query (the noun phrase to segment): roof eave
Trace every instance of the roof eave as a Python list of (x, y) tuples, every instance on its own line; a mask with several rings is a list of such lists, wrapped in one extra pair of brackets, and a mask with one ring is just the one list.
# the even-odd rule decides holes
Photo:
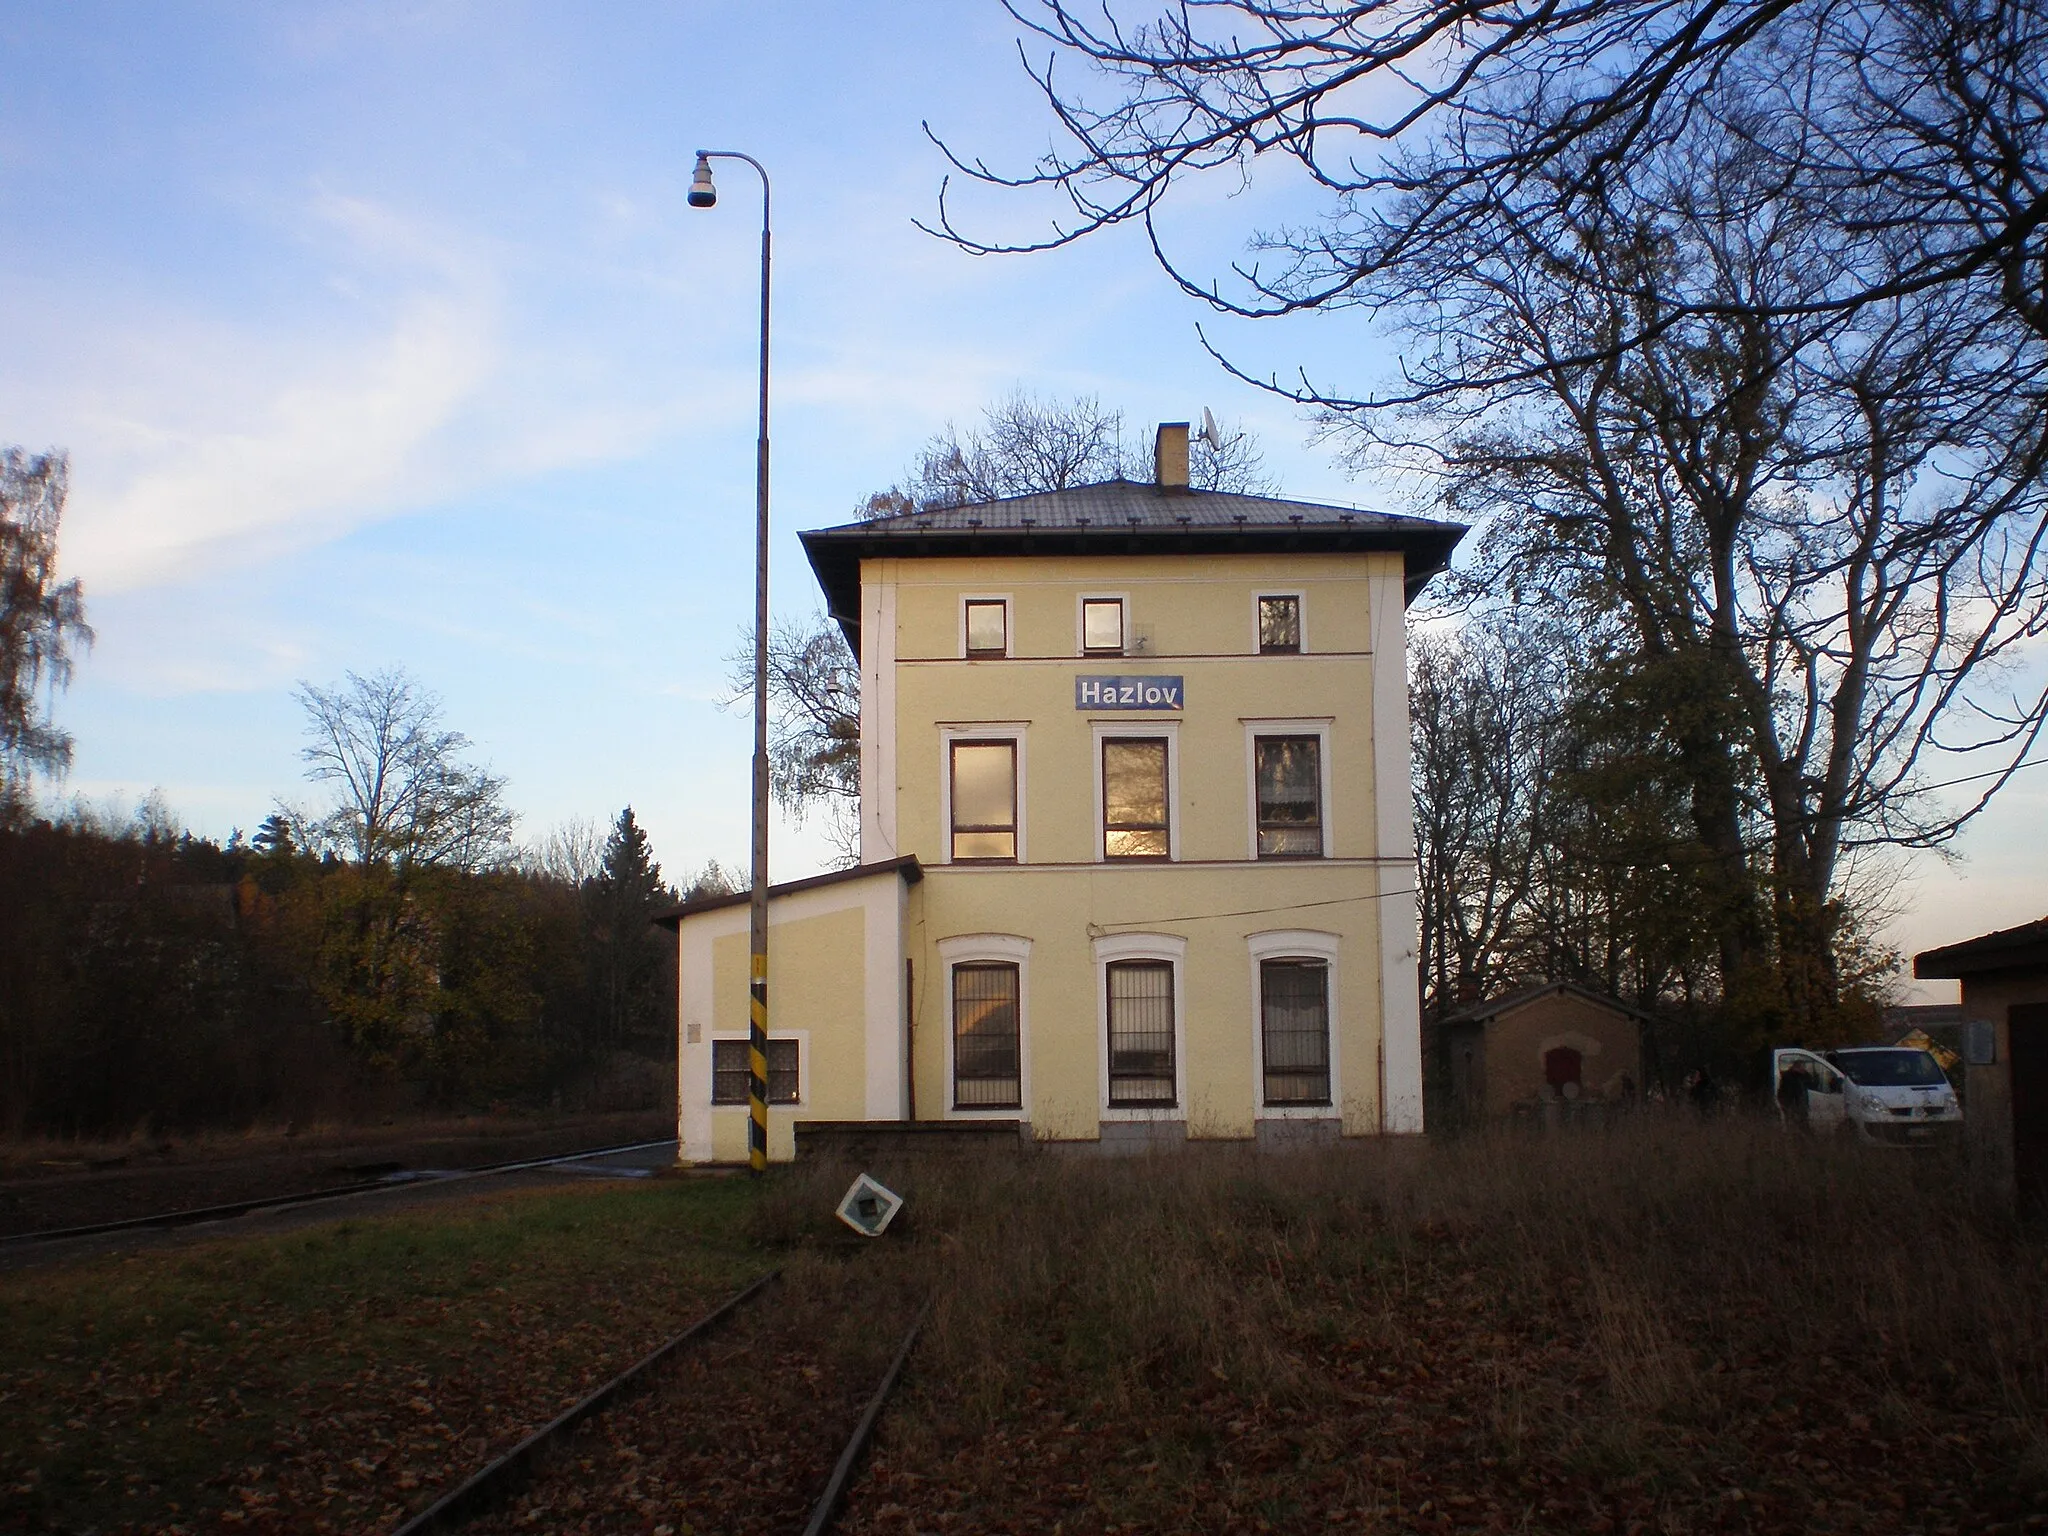
[(1467, 530), (1463, 525), (1418, 522), (1406, 525), (1212, 526), (985, 529), (894, 529), (881, 525), (852, 525), (804, 532), (798, 536), (826, 599), (828, 613), (838, 623), (857, 657), (860, 652), (860, 565), (866, 559), (1076, 555), (1109, 556), (1154, 553), (1349, 553), (1400, 552), (1404, 561), (1404, 604), (1411, 604), (1431, 580), (1449, 567), (1451, 555)]
[(1921, 979), (1959, 979), (1999, 970), (2048, 967), (2048, 918), (1920, 953), (1914, 957), (1914, 977)]
[[(771, 901), (834, 884), (898, 873), (905, 884), (914, 885), (923, 879), (923, 869), (915, 855), (905, 855), (894, 859), (855, 866), (770, 886), (768, 894)], [(752, 891), (742, 890), (689, 901), (651, 918), (650, 923), (675, 931), (689, 918), (749, 903)]]

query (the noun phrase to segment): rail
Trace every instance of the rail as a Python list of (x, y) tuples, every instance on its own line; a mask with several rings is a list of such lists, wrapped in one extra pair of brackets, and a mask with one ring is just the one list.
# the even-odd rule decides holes
[(617, 1155), (670, 1144), (672, 1137), (658, 1140), (593, 1149), (542, 1158), (523, 1159), (465, 1169), (438, 1171), (430, 1176), (401, 1182), (385, 1179), (368, 1180), (300, 1194), (273, 1195), (203, 1207), (189, 1208), (113, 1221), (0, 1236), (0, 1249), (135, 1230), (181, 1226), (231, 1218), (260, 1210), (284, 1210), (339, 1199), (419, 1185), (435, 1185)]

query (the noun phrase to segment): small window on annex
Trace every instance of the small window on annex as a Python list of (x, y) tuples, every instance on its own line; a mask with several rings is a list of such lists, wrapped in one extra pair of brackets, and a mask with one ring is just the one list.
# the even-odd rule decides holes
[(1121, 654), (1125, 649), (1124, 626), (1124, 605), (1122, 599), (1084, 599), (1082, 606), (1082, 629), (1083, 649), (1086, 654)]
[(1280, 959), (1262, 961), (1260, 969), (1264, 1104), (1274, 1107), (1329, 1105), (1331, 1101), (1328, 987), (1329, 966), (1321, 960)]
[(1255, 774), (1257, 801), (1257, 852), (1259, 857), (1318, 857), (1324, 853), (1322, 817), (1319, 737), (1313, 736), (1262, 736), (1255, 739)]
[(1300, 599), (1297, 595), (1260, 596), (1258, 600), (1259, 651), (1263, 654), (1279, 654), (1298, 653), (1301, 649)]
[[(712, 1104), (717, 1105), (747, 1105), (749, 1097), (748, 1041), (743, 1039), (719, 1039), (713, 1041), (713, 1081)], [(799, 1042), (794, 1039), (771, 1039), (767, 1042), (768, 1078), (768, 1103), (773, 1104), (795, 1104), (799, 1102)]]
[(954, 741), (950, 748), (951, 800), (951, 858), (955, 861), (1014, 861), (1017, 856), (1017, 804), (1016, 741)]
[(999, 599), (972, 599), (965, 602), (966, 655), (969, 659), (1007, 656), (1007, 602)]
[(1118, 1107), (1172, 1107), (1176, 1102), (1173, 965), (1165, 961), (1126, 961), (1107, 965), (1109, 1103)]
[(954, 1102), (955, 1109), (1021, 1108), (1019, 1007), (1020, 997), (1020, 967), (1013, 962), (974, 962), (953, 966)]
[(1165, 738), (1109, 738), (1102, 743), (1103, 854), (1105, 858), (1168, 858), (1171, 850), (1169, 819), (1168, 742)]

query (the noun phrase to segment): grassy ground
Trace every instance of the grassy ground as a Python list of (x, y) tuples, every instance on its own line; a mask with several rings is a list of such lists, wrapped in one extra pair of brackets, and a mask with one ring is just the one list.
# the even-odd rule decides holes
[[(2048, 1245), (1958, 1196), (1948, 1163), (1812, 1142), (1758, 1123), (1641, 1122), (1610, 1133), (1359, 1147), (1264, 1160), (1231, 1151), (1129, 1163), (1041, 1158), (969, 1171), (901, 1169), (940, 1302), (934, 1328), (845, 1528), (851, 1532), (1109, 1530), (1973, 1531), (2048, 1528)], [(822, 1171), (773, 1194), (792, 1230), (838, 1180)]]
[[(797, 1369), (871, 1287), (891, 1317), (929, 1290), (939, 1305), (842, 1529), (872, 1533), (960, 1531), (1969, 1531), (2048, 1529), (2048, 1242), (1959, 1195), (1948, 1163), (1790, 1137), (1762, 1124), (1644, 1121), (1607, 1133), (1352, 1146), (1265, 1160), (1229, 1147), (1133, 1161), (1053, 1156), (875, 1169), (911, 1197), (897, 1231), (865, 1247), (828, 1218), (848, 1170), (820, 1166), (743, 1180), (498, 1199), (441, 1212), (0, 1280), (0, 1528), (380, 1530), (758, 1270), (782, 1262), (792, 1275), (778, 1339), (759, 1353)], [(636, 1479), (624, 1501), (548, 1494), (589, 1530), (716, 1531), (746, 1483), (712, 1478), (717, 1450), (649, 1470), (664, 1446), (609, 1437), (572, 1462), (596, 1489)], [(772, 1396), (764, 1419), (794, 1425), (805, 1391)], [(717, 1372), (679, 1398), (702, 1404)]]
[(761, 1266), (733, 1225), (746, 1193), (729, 1181), (689, 1181), (598, 1192), (499, 1197), (448, 1209), (0, 1278), (0, 1529), (189, 1530), (227, 1528), (385, 1530), (428, 1492), (470, 1471), (705, 1310)]

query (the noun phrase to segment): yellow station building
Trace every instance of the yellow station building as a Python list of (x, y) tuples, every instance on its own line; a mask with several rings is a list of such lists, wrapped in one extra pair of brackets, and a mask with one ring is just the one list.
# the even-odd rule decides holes
[[(1405, 645), (1405, 605), (1446, 562), (1463, 530), (1447, 523), (1188, 487), (1186, 426), (1159, 429), (1154, 483), (1112, 482), (818, 530), (802, 537), (816, 575), (860, 662), (861, 862), (854, 868), (773, 887), (770, 914), (770, 1157), (793, 1157), (797, 1122), (985, 1122), (1035, 1141), (1136, 1149), (1204, 1138), (1262, 1142), (1422, 1131), (1422, 1094)], [(746, 1159), (747, 898), (692, 902), (666, 918), (679, 940), (679, 1138), (688, 1161)]]

